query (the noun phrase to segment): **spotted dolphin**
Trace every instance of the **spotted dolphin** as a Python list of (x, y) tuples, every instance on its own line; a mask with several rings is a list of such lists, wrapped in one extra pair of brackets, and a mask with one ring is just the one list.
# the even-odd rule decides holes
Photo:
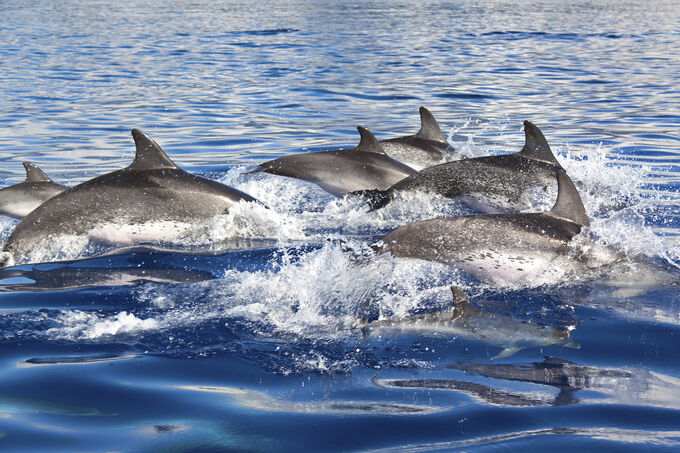
[(42, 203), (68, 189), (67, 187), (55, 183), (37, 166), (30, 162), (23, 162), (26, 172), (26, 179), (21, 183), (0, 189), (0, 215), (3, 215), (19, 219), (27, 215)]
[(174, 164), (155, 141), (139, 130), (133, 128), (132, 133), (136, 146), (136, 157), (130, 166), (92, 179), (67, 190), (48, 200), (22, 219), (5, 243), (3, 250), (4, 266), (30, 262), (36, 249), (53, 245), (57, 237), (85, 238), (102, 242), (115, 246), (170, 240), (183, 234), (196, 223), (226, 212), (238, 201), (256, 201), (252, 196), (214, 181), (187, 173)]
[(581, 254), (571, 246), (570, 241), (590, 222), (576, 188), (564, 171), (557, 170), (558, 188), (557, 201), (550, 211), (539, 213), (472, 215), (426, 220), (404, 225), (385, 235), (376, 246), (380, 254), (388, 252), (397, 257), (415, 258), (452, 264), (480, 280), (509, 285), (522, 284), (538, 285), (558, 281), (570, 272), (576, 272), (584, 266), (597, 267), (615, 258), (607, 252)]
[(384, 189), (408, 176), (417, 173), (414, 169), (388, 156), (372, 133), (363, 127), (358, 127), (361, 138), (357, 148), (309, 153), (300, 153), (286, 156), (260, 164), (260, 168), (249, 173), (264, 172), (277, 175), (295, 178), (314, 183), (333, 195), (342, 196), (349, 192), (370, 189)]
[(576, 327), (559, 328), (533, 323), (497, 313), (483, 311), (470, 302), (465, 293), (458, 287), (452, 285), (453, 305), (451, 309), (416, 315), (396, 320), (380, 320), (365, 324), (362, 328), (370, 333), (388, 330), (395, 330), (409, 332), (435, 332), (439, 335), (447, 335), (480, 340), (491, 345), (503, 348), (494, 358), (503, 358), (508, 357), (525, 348), (553, 345), (575, 348), (580, 346), (571, 340), (571, 331)]
[(372, 210), (378, 209), (386, 205), (399, 194), (408, 191), (417, 191), (437, 194), (445, 197), (458, 199), (473, 208), (485, 213), (497, 213), (518, 212), (530, 209), (538, 203), (552, 202), (556, 185), (555, 172), (562, 169), (540, 129), (530, 122), (524, 121), (526, 143), (520, 152), (512, 154), (480, 157), (449, 162), (429, 167), (396, 183), (386, 190), (371, 190), (358, 193), (366, 199)]
[(417, 169), (420, 169), (441, 163), (447, 154), (453, 153), (454, 149), (448, 142), (444, 136), (436, 120), (430, 111), (426, 108), (422, 106), (420, 108), (421, 128), (416, 134), (407, 136), (383, 140), (380, 143), (386, 154), (393, 158)]
[[(658, 407), (666, 409), (680, 409), (680, 381), (675, 377), (641, 368), (605, 368), (583, 365), (558, 358), (548, 356), (541, 362), (525, 362), (505, 364), (475, 363), (453, 364), (446, 367), (485, 378), (482, 382), (492, 379), (493, 386), (481, 397), (501, 398), (511, 392), (523, 399), (527, 397), (534, 400), (536, 406), (549, 406), (575, 404), (610, 404), (620, 406), (633, 406)], [(531, 384), (529, 395), (513, 382)]]

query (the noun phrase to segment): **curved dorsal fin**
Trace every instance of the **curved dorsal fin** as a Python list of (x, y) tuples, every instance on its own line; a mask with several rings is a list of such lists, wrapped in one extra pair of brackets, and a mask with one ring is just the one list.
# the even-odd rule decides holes
[(453, 311), (453, 319), (459, 318), (461, 317), (472, 316), (480, 313), (480, 310), (475, 307), (469, 300), (467, 296), (464, 291), (460, 288), (454, 285), (450, 287), (452, 293), (454, 306)]
[(554, 206), (547, 214), (551, 216), (572, 222), (582, 226), (589, 226), (590, 222), (579, 194), (573, 183), (565, 171), (560, 169), (556, 172), (557, 176), (558, 190), (557, 200)]
[(525, 131), (525, 144), (519, 154), (526, 158), (537, 160), (557, 165), (562, 168), (554, 155), (543, 134), (537, 126), (528, 121), (524, 121)]
[(431, 112), (423, 106), (420, 106), (421, 127), (416, 136), (417, 137), (429, 140), (441, 142), (447, 142), (437, 122)]
[(357, 151), (377, 153), (380, 154), (385, 154), (384, 150), (373, 134), (367, 129), (359, 125), (357, 128), (360, 134), (361, 138), (359, 143), (356, 148)]
[(32, 163), (24, 160), (23, 165), (26, 171), (26, 177), (25, 182), (29, 183), (46, 182), (53, 182), (39, 167)]
[(156, 142), (143, 132), (137, 129), (133, 129), (132, 132), (136, 147), (136, 155), (133, 162), (128, 168), (138, 170), (161, 169), (174, 169), (178, 168), (169, 158)]

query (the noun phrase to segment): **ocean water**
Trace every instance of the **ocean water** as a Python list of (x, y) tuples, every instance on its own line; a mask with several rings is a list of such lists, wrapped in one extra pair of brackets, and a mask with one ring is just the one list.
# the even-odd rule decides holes
[[(260, 199), (267, 207), (242, 202), (225, 215), (193, 226), (173, 251), (139, 250), (103, 257), (91, 256), (82, 238), (62, 238), (35, 247), (33, 263), (0, 270), (0, 451), (173, 451), (541, 451), (546, 450), (677, 451), (680, 447), (680, 147), (680, 1), (575, 1), (384, 1), (74, 2), (0, 2), (0, 183), (5, 187), (24, 179), (22, 160), (34, 161), (56, 181), (71, 186), (130, 163), (135, 153), (130, 129), (143, 129), (185, 170), (231, 185)], [(350, 147), (358, 143), (357, 125), (367, 126), (381, 139), (416, 133), (421, 104), (431, 110), (460, 157), (517, 152), (524, 145), (523, 120), (537, 124), (580, 190), (592, 224), (576, 241), (578, 247), (608, 246), (624, 257), (618, 265), (537, 284), (502, 286), (481, 282), (449, 266), (372, 254), (368, 245), (388, 231), (411, 221), (462, 213), (461, 207), (429, 195), (410, 195), (375, 213), (356, 198), (337, 199), (309, 183), (265, 174), (243, 174), (265, 160), (293, 153)], [(451, 284), (462, 288), (479, 311), (464, 319), (417, 329), (408, 317), (452, 309)], [(4, 242), (18, 221), (2, 217), (0, 237)]]

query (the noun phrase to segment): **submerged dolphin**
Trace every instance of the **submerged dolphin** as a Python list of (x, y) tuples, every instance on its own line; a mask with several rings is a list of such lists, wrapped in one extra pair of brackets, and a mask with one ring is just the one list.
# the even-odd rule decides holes
[(31, 162), (25, 161), (23, 164), (26, 170), (26, 179), (22, 182), (18, 184), (0, 189), (0, 215), (4, 215), (15, 218), (23, 218), (45, 201), (66, 190), (67, 187), (55, 183), (38, 167)]
[[(405, 225), (396, 229), (384, 236), (377, 246), (380, 253), (390, 252), (393, 256), (416, 258), (452, 264), (479, 279), (503, 284), (524, 283), (538, 285), (553, 281), (584, 265), (594, 267), (603, 264), (596, 261), (600, 258), (596, 253), (578, 256), (570, 246), (569, 241), (590, 223), (577, 190), (564, 171), (560, 169), (557, 173), (558, 185), (558, 195), (556, 203), (550, 211), (541, 213), (473, 215), (426, 220)], [(601, 258), (608, 260), (612, 256), (606, 255)]]
[(349, 192), (367, 189), (386, 188), (398, 181), (417, 172), (413, 169), (388, 156), (371, 132), (362, 127), (358, 127), (361, 139), (357, 148), (310, 153), (303, 153), (286, 156), (260, 164), (261, 168), (249, 173), (266, 172), (272, 174), (295, 178), (314, 183), (333, 195), (341, 196)]
[(389, 328), (403, 331), (434, 332), (441, 334), (480, 340), (492, 345), (501, 347), (502, 351), (493, 358), (504, 358), (513, 355), (521, 349), (540, 346), (555, 345), (577, 348), (580, 346), (571, 340), (570, 331), (574, 326), (564, 329), (542, 325), (495, 313), (482, 311), (471, 303), (463, 291), (453, 285), (451, 289), (455, 306), (451, 309), (413, 316), (404, 319), (394, 320), (375, 321), (365, 325), (364, 329), (372, 330)]
[(532, 123), (524, 121), (526, 143), (520, 152), (512, 154), (466, 159), (445, 163), (426, 168), (384, 190), (372, 190), (358, 193), (366, 199), (372, 210), (378, 209), (389, 203), (397, 194), (407, 191), (418, 191), (437, 194), (446, 197), (459, 199), (471, 207), (486, 213), (517, 212), (531, 208), (536, 202), (549, 197), (551, 190), (555, 185), (555, 171), (562, 169), (551, 150), (542, 132)]
[[(523, 393), (514, 393), (519, 397), (524, 395), (541, 396), (534, 405), (603, 404), (645, 406), (680, 409), (680, 381), (675, 377), (642, 369), (603, 368), (583, 365), (553, 357), (547, 357), (543, 362), (503, 364), (489, 364), (481, 363), (448, 365), (448, 368), (493, 379), (494, 387), (485, 395), (492, 397), (508, 393), (508, 388), (517, 391), (517, 386), (501, 380), (532, 384)], [(560, 391), (556, 393), (540, 386), (549, 386)], [(578, 393), (583, 390), (590, 391)]]
[(432, 113), (427, 108), (420, 106), (421, 128), (416, 134), (392, 139), (381, 140), (380, 143), (386, 154), (395, 159), (405, 163), (408, 165), (418, 169), (434, 165), (440, 163), (446, 154), (454, 152), (454, 148), (448, 143)]
[(208, 271), (169, 266), (157, 267), (88, 267), (87, 265), (82, 267), (64, 266), (42, 269), (38, 266), (27, 269), (21, 268), (4, 269), (0, 270), (0, 289), (10, 289), (16, 291), (45, 291), (64, 290), (91, 287), (110, 287), (133, 286), (148, 282), (164, 284), (193, 283), (217, 278)]
[(8, 238), (4, 246), (4, 265), (30, 261), (34, 248), (47, 246), (60, 236), (75, 236), (99, 239), (117, 245), (122, 244), (126, 245), (177, 238), (196, 222), (205, 220), (226, 212), (238, 201), (256, 201), (253, 197), (223, 184), (187, 173), (175, 165), (155, 142), (141, 131), (133, 128), (132, 133), (136, 146), (136, 157), (129, 167), (100, 176), (76, 186), (46, 201), (23, 219)]

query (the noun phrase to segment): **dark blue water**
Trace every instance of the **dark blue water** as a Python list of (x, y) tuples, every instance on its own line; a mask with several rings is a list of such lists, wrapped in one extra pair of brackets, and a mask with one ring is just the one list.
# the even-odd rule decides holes
[[(129, 164), (135, 152), (129, 129), (145, 130), (186, 170), (227, 183), (259, 198), (270, 208), (243, 205), (226, 216), (195, 227), (180, 253), (142, 252), (84, 260), (82, 245), (71, 237), (34, 251), (43, 263), (0, 270), (0, 451), (300, 451), (677, 450), (680, 446), (680, 306), (678, 291), (680, 252), (680, 57), (680, 1), (368, 2), (61, 2), (0, 2), (0, 181), (7, 186), (23, 180), (22, 160), (33, 160), (57, 181), (70, 185)], [(625, 265), (599, 273), (521, 287), (485, 285), (447, 266), (362, 253), (365, 245), (384, 232), (411, 221), (452, 214), (448, 202), (418, 195), (371, 214), (358, 200), (335, 199), (311, 184), (274, 176), (241, 174), (265, 159), (296, 152), (353, 146), (358, 142), (357, 125), (369, 127), (380, 139), (417, 132), (419, 105), (427, 105), (462, 156), (519, 151), (523, 143), (522, 121), (529, 119), (541, 127), (562, 164), (579, 184), (593, 226), (578, 240), (611, 247), (626, 256)], [(417, 331), (396, 321), (414, 314), (451, 308), (450, 284), (461, 286), (482, 313), (466, 322)], [(3, 240), (17, 223), (2, 217), (0, 225)], [(389, 322), (359, 329), (367, 316)], [(221, 244), (213, 254), (194, 253), (208, 244)]]

